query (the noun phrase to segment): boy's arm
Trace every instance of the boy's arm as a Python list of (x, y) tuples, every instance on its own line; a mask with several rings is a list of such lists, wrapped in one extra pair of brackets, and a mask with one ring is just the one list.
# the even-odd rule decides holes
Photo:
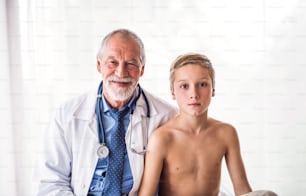
[(238, 136), (236, 130), (232, 127), (230, 126), (227, 132), (226, 139), (227, 151), (225, 157), (226, 162), (229, 173), (230, 176), (234, 187), (235, 195), (239, 195), (250, 192), (252, 191), (247, 179), (247, 177), (244, 166), (240, 151), (240, 146)]
[(149, 139), (145, 159), (145, 163), (144, 172), (138, 195), (141, 196), (155, 196), (157, 192), (158, 186), (159, 181), (161, 173), (163, 167), (163, 163), (165, 151), (164, 145), (162, 143), (161, 139), (161, 135), (159, 131), (153, 131)]

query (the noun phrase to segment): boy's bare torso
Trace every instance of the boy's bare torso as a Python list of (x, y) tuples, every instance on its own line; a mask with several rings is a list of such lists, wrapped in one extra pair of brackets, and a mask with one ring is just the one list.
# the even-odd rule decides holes
[(159, 185), (159, 196), (168, 195), (185, 196), (200, 195), (210, 196), (218, 195), (220, 182), (222, 159), (226, 152), (226, 146), (223, 140), (224, 132), (226, 132), (226, 126), (218, 121), (210, 120), (208, 128), (196, 134), (184, 129), (178, 128), (183, 126), (177, 126), (176, 121), (169, 122), (167, 126), (160, 130), (162, 134), (167, 134), (164, 148), (167, 152), (165, 156), (162, 172)]

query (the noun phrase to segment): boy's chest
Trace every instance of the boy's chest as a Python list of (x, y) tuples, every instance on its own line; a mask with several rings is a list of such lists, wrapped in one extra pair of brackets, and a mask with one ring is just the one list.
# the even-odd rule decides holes
[(182, 174), (188, 174), (205, 172), (215, 170), (219, 170), (220, 166), (221, 168), (222, 159), (224, 156), (226, 151), (224, 145), (219, 141), (213, 140), (207, 139), (209, 140), (197, 140), (193, 141), (187, 140), (183, 143), (182, 141), (174, 143), (169, 147), (167, 156), (165, 160), (165, 164), (164, 165), (166, 170), (171, 173)]

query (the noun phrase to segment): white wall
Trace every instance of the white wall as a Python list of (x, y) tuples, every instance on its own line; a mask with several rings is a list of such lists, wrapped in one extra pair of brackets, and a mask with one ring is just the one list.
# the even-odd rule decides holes
[[(3, 46), (0, 53), (3, 64), (0, 72), (1, 92), (1, 124), (9, 129), (11, 134), (1, 128), (1, 141), (4, 148), (15, 146), (10, 150), (0, 152), (7, 157), (1, 166), (1, 176), (11, 175), (12, 166), (16, 173), (8, 183), (16, 189), (16, 193), (8, 190), (0, 183), (0, 195), (31, 195), (33, 190), (29, 188), (34, 161), (39, 151), (38, 147), (41, 132), (46, 126), (54, 109), (62, 102), (72, 96), (97, 87), (99, 78), (95, 65), (95, 55), (103, 36), (115, 28), (129, 28), (138, 34), (144, 40), (147, 56), (147, 63), (141, 83), (143, 87), (174, 104), (170, 97), (168, 77), (169, 66), (177, 55), (187, 52), (200, 52), (206, 54), (211, 60), (216, 70), (216, 95), (210, 107), (210, 115), (216, 118), (233, 124), (237, 129), (240, 138), (242, 153), (250, 183), (254, 189), (271, 189), (283, 196), (302, 195), (306, 190), (306, 175), (303, 171), (306, 164), (306, 63), (305, 59), (306, 49), (306, 3), (301, 0), (222, 1), (194, 0), (185, 1), (179, 0), (166, 1), (162, 0), (149, 1), (133, 0), (67, 0), (21, 1), (6, 1), (6, 10), (8, 18), (1, 19), (1, 27), (9, 29), (1, 32), (3, 41), (7, 42), (8, 48)], [(1, 182), (6, 182), (7, 178), (1, 177)], [(11, 159), (15, 160), (13, 166), (9, 163)], [(2, 8), (5, 2), (1, 0)], [(9, 58), (5, 57), (9, 52)]]

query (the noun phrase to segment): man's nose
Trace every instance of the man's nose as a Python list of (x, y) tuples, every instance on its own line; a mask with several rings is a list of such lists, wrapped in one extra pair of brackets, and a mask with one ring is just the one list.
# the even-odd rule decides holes
[(119, 63), (119, 64), (116, 69), (116, 72), (115, 72), (118, 77), (127, 77), (128, 75), (128, 71), (127, 67), (125, 63)]

